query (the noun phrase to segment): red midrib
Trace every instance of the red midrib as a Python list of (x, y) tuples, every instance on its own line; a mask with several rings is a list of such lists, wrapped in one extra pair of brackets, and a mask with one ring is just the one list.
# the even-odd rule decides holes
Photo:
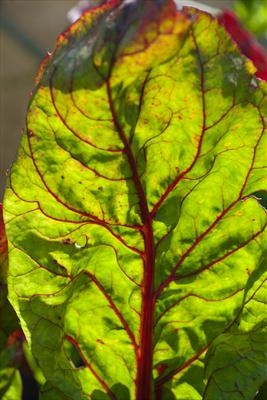
[(106, 82), (107, 88), (107, 92), (110, 109), (115, 127), (124, 145), (127, 158), (132, 171), (132, 177), (138, 196), (141, 216), (143, 224), (141, 230), (144, 241), (145, 249), (143, 259), (144, 273), (142, 285), (142, 303), (140, 329), (140, 341), (139, 350), (137, 354), (137, 373), (135, 382), (136, 386), (136, 400), (152, 400), (154, 396), (153, 378), (152, 374), (153, 366), (153, 327), (154, 323), (153, 319), (154, 315), (155, 298), (154, 293), (154, 265), (155, 261), (154, 246), (154, 238), (152, 226), (152, 220), (149, 212), (145, 194), (138, 172), (136, 162), (129, 143), (126, 137), (125, 133), (118, 120), (112, 97), (110, 83), (110, 78)]
[(153, 343), (154, 311), (155, 304), (154, 293), (154, 262), (155, 258), (154, 253), (154, 249), (152, 225), (151, 225), (150, 221), (145, 224), (144, 223), (143, 234), (145, 245), (144, 268), (144, 276), (142, 290), (142, 304), (141, 317), (140, 340), (140, 348), (138, 362), (138, 368), (136, 382), (136, 400), (152, 400), (154, 391), (152, 374), (153, 364)]

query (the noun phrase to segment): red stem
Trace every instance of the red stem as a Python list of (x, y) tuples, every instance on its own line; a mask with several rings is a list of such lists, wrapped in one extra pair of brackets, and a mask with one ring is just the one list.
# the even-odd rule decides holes
[(151, 222), (149, 219), (147, 223), (144, 226), (143, 232), (145, 244), (144, 275), (142, 294), (142, 305), (140, 337), (140, 351), (138, 361), (138, 369), (136, 381), (136, 400), (153, 400), (154, 396), (154, 389), (152, 373), (153, 365), (153, 332), (154, 318), (153, 320), (155, 301), (153, 280), (154, 282), (154, 253), (153, 234)]
[(112, 117), (114, 125), (124, 145), (126, 155), (132, 171), (132, 177), (139, 200), (140, 212), (143, 224), (141, 231), (144, 239), (145, 249), (143, 260), (144, 273), (142, 285), (142, 305), (141, 316), (140, 339), (140, 344), (137, 355), (136, 395), (136, 400), (153, 400), (154, 396), (153, 378), (152, 374), (153, 364), (153, 331), (154, 323), (153, 319), (155, 302), (154, 287), (154, 263), (155, 259), (154, 248), (154, 240), (152, 224), (152, 219), (149, 212), (146, 196), (139, 175), (135, 159), (129, 142), (123, 129), (118, 120), (112, 97), (110, 83), (110, 75), (107, 84), (107, 93)]

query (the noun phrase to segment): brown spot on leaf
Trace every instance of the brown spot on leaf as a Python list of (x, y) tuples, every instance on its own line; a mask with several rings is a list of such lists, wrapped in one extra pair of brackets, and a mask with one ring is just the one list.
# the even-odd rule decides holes
[(34, 134), (32, 130), (27, 130), (27, 136), (30, 138), (34, 136)]
[(159, 364), (156, 366), (156, 369), (159, 375), (163, 374), (167, 367), (167, 365), (163, 363)]
[(70, 238), (66, 238), (62, 240), (62, 243), (65, 244), (70, 245), (68, 244), (73, 244), (73, 243)]

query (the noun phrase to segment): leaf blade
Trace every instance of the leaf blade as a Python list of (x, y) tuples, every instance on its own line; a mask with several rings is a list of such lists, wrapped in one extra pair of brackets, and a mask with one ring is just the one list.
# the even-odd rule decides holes
[[(120, 399), (120, 391), (130, 399), (150, 399), (154, 390), (157, 400), (190, 394), (191, 399), (199, 399), (204, 390), (202, 379), (192, 382), (197, 370), (203, 376), (204, 355), (215, 339), (229, 330), (239, 314), (249, 274), (255, 275), (261, 252), (260, 245), (265, 240), (266, 214), (250, 193), (263, 189), (266, 179), (262, 156), (265, 138), (264, 103), (265, 90), (251, 86), (252, 77), (245, 61), (215, 21), (206, 15), (192, 11), (179, 15), (168, 4), (156, 18), (156, 24), (146, 16), (131, 39), (116, 42), (117, 27), (101, 32), (106, 6), (88, 14), (64, 37), (42, 75), (29, 107), (26, 131), (23, 138), (18, 161), (13, 167), (5, 202), (7, 226), (10, 243), (10, 298), (21, 318), (24, 329), (47, 380), (42, 396), (64, 396)], [(105, 48), (97, 42), (108, 34), (112, 36)], [(165, 43), (171, 44), (168, 51), (162, 48)], [(188, 22), (189, 16), (195, 20), (192, 26)], [(214, 97), (219, 105), (214, 110)], [(23, 185), (26, 175), (29, 185)], [(99, 37), (97, 23), (101, 26)]]

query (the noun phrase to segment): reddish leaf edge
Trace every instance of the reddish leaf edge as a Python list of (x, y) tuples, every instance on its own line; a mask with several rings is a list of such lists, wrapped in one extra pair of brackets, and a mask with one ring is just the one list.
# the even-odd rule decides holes
[(80, 17), (72, 23), (62, 32), (57, 36), (56, 41), (56, 45), (52, 52), (47, 52), (40, 64), (35, 77), (35, 84), (38, 85), (47, 67), (55, 52), (64, 44), (68, 44), (72, 36), (76, 30), (80, 25), (82, 19), (84, 19), (89, 15), (93, 13), (107, 13), (113, 11), (118, 8), (122, 4), (126, 1), (124, 0), (107, 0), (103, 3), (95, 6), (90, 6), (90, 8), (83, 8)]
[[(267, 53), (264, 47), (260, 45), (252, 34), (242, 26), (241, 22), (233, 11), (226, 9), (215, 17), (224, 28), (231, 38), (238, 46), (242, 54), (251, 60), (257, 70), (254, 76), (267, 82)], [(81, 13), (80, 17), (72, 23), (70, 24), (68, 28), (58, 35), (55, 48), (52, 52), (48, 52), (41, 62), (35, 78), (35, 83), (38, 84), (51, 58), (57, 49), (61, 46), (63, 42), (67, 43), (70, 39), (72, 34), (80, 23), (80, 20), (84, 18), (92, 12), (106, 12), (114, 10), (123, 4), (127, 4), (127, 0), (106, 0), (105, 2), (99, 5), (82, 8), (80, 9)]]
[(3, 218), (3, 206), (1, 202), (0, 204), (0, 253), (1, 269), (2, 267), (2, 263), (7, 256), (8, 249), (7, 244), (7, 240), (5, 232), (5, 226)]
[(267, 81), (267, 53), (263, 46), (259, 44), (251, 33), (244, 28), (235, 13), (227, 9), (226, 8), (218, 17), (219, 22), (225, 29), (228, 33), (232, 39), (238, 46), (243, 55), (249, 58), (253, 63), (257, 70), (255, 74), (260, 79)]

